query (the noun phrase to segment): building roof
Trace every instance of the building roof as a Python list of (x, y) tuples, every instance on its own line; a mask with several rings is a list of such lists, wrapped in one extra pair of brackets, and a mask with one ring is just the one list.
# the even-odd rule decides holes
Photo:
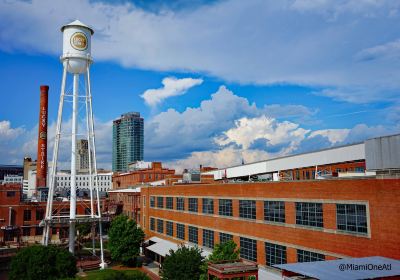
[(327, 261), (323, 261), (300, 263), (273, 265), (275, 267), (301, 275), (323, 280), (333, 280), (340, 279), (344, 280), (367, 279), (371, 279), (384, 277), (399, 276), (400, 274), (400, 261), (388, 258), (377, 256), (371, 257), (342, 259)]
[(355, 144), (347, 145), (299, 154), (286, 156), (242, 165), (229, 167), (202, 173), (205, 174), (213, 174), (216, 180), (224, 178), (233, 178), (252, 175), (271, 173), (279, 171), (314, 166), (319, 166), (341, 162), (345, 162), (361, 160), (365, 160), (365, 143), (359, 143)]
[(139, 193), (141, 192), (141, 188), (139, 187), (135, 188), (131, 188), (121, 189), (111, 190), (107, 192), (111, 193)]
[[(152, 241), (157, 243), (151, 245), (145, 248), (159, 255), (164, 257), (169, 254), (170, 249), (171, 250), (175, 251), (179, 249), (179, 244), (163, 239), (156, 237), (152, 237), (145, 241)], [(207, 257), (211, 254), (211, 252), (203, 249), (202, 254), (202, 256)], [(182, 243), (186, 246), (189, 247), (195, 247), (191, 245), (186, 243)]]

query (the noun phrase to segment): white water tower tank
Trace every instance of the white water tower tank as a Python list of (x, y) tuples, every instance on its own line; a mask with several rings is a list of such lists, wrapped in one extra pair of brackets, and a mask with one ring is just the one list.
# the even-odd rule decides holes
[(63, 55), (61, 56), (61, 60), (69, 73), (76, 74), (80, 74), (86, 72), (88, 65), (92, 62), (91, 53), (91, 37), (94, 32), (90, 27), (84, 24), (78, 20), (76, 20), (64, 26), (60, 29), (63, 33)]

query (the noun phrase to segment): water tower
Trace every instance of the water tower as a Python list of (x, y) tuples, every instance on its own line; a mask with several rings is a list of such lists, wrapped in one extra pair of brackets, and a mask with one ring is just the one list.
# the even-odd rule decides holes
[[(49, 179), (49, 185), (48, 196), (45, 219), (43, 221), (44, 227), (43, 244), (48, 245), (50, 238), (50, 228), (55, 225), (65, 224), (69, 224), (69, 251), (74, 254), (75, 248), (75, 234), (76, 230), (75, 225), (78, 223), (98, 223), (99, 227), (101, 268), (105, 268), (103, 249), (101, 216), (96, 159), (95, 139), (89, 69), (92, 62), (91, 51), (91, 37), (95, 31), (81, 22), (77, 20), (62, 27), (63, 37), (63, 54), (60, 59), (63, 65), (63, 72), (55, 138), (52, 167)], [(76, 198), (77, 188), (76, 145), (78, 133), (78, 107), (81, 102), (85, 103), (85, 113), (86, 130), (84, 135), (88, 142), (89, 168), (90, 213), (85, 213), (85, 215), (77, 215), (76, 210), (77, 196)], [(69, 216), (53, 214), (54, 191), (56, 183), (58, 157), (60, 140), (62, 136), (71, 137), (71, 151), (70, 164), (71, 174), (70, 183)], [(71, 101), (72, 106), (71, 127), (72, 125), (71, 133), (64, 134), (61, 129), (63, 116), (64, 101)], [(72, 75), (73, 81), (72, 90), (72, 94), (66, 92), (66, 83), (68, 74)], [(84, 76), (84, 89), (82, 93), (79, 92), (79, 82), (80, 76)], [(92, 252), (95, 253), (94, 247)]]

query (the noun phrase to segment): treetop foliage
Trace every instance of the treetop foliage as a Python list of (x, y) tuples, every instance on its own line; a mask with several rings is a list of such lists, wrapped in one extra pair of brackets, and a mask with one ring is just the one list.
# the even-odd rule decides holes
[(142, 229), (138, 227), (135, 221), (131, 219), (124, 215), (120, 215), (112, 220), (108, 235), (109, 239), (108, 246), (113, 260), (120, 261), (125, 264), (129, 264), (133, 259), (139, 255), (140, 251), (140, 246), (144, 239), (144, 233)]
[(74, 277), (77, 271), (76, 264), (76, 260), (72, 254), (66, 249), (54, 246), (48, 246), (36, 245), (21, 249), (11, 261), (9, 276), (9, 280), (18, 280), (22, 279), (27, 280), (50, 280), (63, 278)]
[(202, 272), (201, 267), (204, 262), (204, 258), (201, 254), (202, 250), (197, 247), (192, 247), (180, 246), (177, 251), (170, 250), (169, 255), (167, 255), (163, 263), (162, 268), (160, 272), (161, 277), (166, 280), (189, 279), (199, 279)]

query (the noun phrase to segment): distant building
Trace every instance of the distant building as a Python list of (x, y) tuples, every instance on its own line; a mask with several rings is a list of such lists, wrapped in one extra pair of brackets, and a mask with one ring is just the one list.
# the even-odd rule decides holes
[[(111, 189), (112, 185), (112, 172), (107, 172), (103, 173), (98, 173), (98, 186), (100, 192), (107, 192)], [(70, 172), (61, 172), (56, 175), (56, 190), (70, 190), (71, 186), (70, 184), (71, 176)], [(90, 176), (89, 174), (77, 174), (76, 177), (77, 191), (90, 191), (90, 186), (89, 182)]]
[(23, 170), (22, 166), (18, 165), (0, 165), (0, 182), (2, 182), (3, 181), (5, 176), (8, 175), (22, 175), (23, 171)]
[(76, 164), (77, 172), (88, 172), (89, 168), (89, 160), (88, 141), (85, 139), (79, 139), (76, 144), (77, 157), (76, 158)]
[(162, 167), (162, 162), (152, 162), (150, 167), (144, 168), (139, 169), (125, 173), (115, 173), (113, 176), (113, 189), (119, 189), (132, 188), (139, 184), (166, 179), (167, 175), (171, 175), (175, 174), (175, 170)]
[(144, 119), (141, 117), (139, 112), (131, 112), (122, 115), (119, 119), (113, 121), (113, 158), (112, 167), (113, 171), (122, 172), (126, 172), (128, 169), (128, 164), (132, 162), (139, 161), (143, 161), (144, 141)]
[(21, 175), (5, 175), (3, 182), (3, 184), (21, 184), (22, 186), (23, 180), (23, 176)]

